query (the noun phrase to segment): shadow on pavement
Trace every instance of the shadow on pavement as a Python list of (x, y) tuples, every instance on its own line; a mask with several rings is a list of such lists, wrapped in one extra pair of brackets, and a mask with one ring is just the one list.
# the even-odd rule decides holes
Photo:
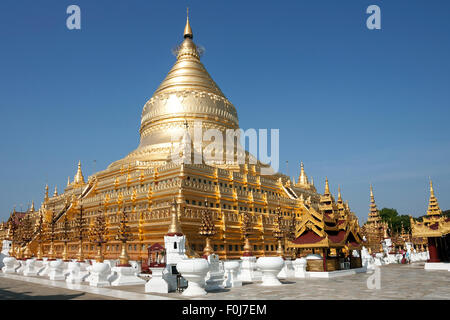
[(19, 293), (13, 292), (6, 290), (0, 289), (0, 300), (69, 300), (77, 298), (81, 296), (84, 296), (84, 293), (74, 294), (68, 294), (48, 295), (30, 295), (28, 294), (32, 292), (25, 292)]

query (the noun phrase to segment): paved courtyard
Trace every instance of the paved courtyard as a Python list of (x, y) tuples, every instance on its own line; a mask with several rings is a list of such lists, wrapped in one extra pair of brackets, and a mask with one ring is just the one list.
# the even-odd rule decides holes
[[(422, 263), (408, 265), (388, 265), (380, 267), (381, 283), (380, 289), (368, 289), (367, 280), (373, 273), (363, 273), (331, 279), (295, 279), (281, 280), (285, 285), (277, 287), (263, 287), (256, 283), (245, 284), (239, 288), (225, 289), (219, 292), (210, 292), (205, 296), (190, 299), (244, 300), (287, 299), (387, 299), (450, 299), (450, 271), (425, 271)], [(159, 294), (145, 294), (143, 285), (135, 286), (98, 288), (94, 288), (87, 285), (68, 285), (61, 281), (52, 281), (37, 277), (26, 277), (18, 275), (9, 276), (0, 273), (0, 299), (123, 299), (146, 299), (150, 300), (159, 299), (187, 299), (179, 293)]]

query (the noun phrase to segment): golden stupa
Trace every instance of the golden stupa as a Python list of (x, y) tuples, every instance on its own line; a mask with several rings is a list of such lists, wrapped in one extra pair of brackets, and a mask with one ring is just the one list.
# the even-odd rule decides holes
[[(55, 256), (61, 256), (65, 245), (59, 240), (65, 216), (72, 224), (81, 210), (88, 229), (100, 213), (105, 215), (107, 233), (103, 251), (105, 259), (117, 258), (121, 253), (121, 242), (116, 239), (122, 213), (126, 212), (132, 236), (127, 248), (130, 259), (138, 260), (147, 257), (147, 248), (156, 243), (163, 244), (167, 231), (186, 234), (190, 252), (203, 253), (205, 239), (199, 232), (204, 204), (208, 203), (215, 230), (210, 242), (214, 252), (222, 258), (239, 258), (244, 252), (244, 238), (241, 230), (244, 215), (248, 217), (250, 230), (247, 240), (254, 256), (276, 255), (278, 241), (273, 235), (274, 228), (280, 228), (276, 221), (277, 212), (281, 212), (283, 229), (292, 226), (292, 235), (301, 235), (307, 231), (330, 235), (330, 243), (339, 250), (346, 245), (347, 237), (352, 232), (352, 249), (359, 240), (357, 221), (348, 206), (340, 208), (345, 214), (340, 214), (327, 186), (326, 199), (317, 192), (312, 179), (308, 179), (302, 162), (300, 175), (297, 183), (291, 181), (289, 177), (281, 174), (261, 175), (261, 167), (270, 167), (258, 161), (237, 143), (232, 152), (238, 155), (244, 154), (245, 163), (230, 162), (214, 163), (205, 159), (200, 163), (175, 163), (171, 157), (173, 150), (188, 143), (194, 132), (195, 123), (201, 121), (202, 129), (216, 129), (221, 132), (239, 128), (237, 111), (213, 80), (200, 60), (200, 52), (195, 44), (192, 29), (187, 18), (182, 41), (177, 50), (176, 62), (152, 96), (143, 107), (140, 129), (140, 145), (124, 158), (112, 163), (104, 170), (93, 174), (85, 180), (80, 162), (72, 182), (69, 176), (66, 188), (49, 196), (48, 187), (40, 209), (28, 213), (36, 220), (42, 215), (48, 227), (35, 233), (33, 240), (26, 245), (35, 253), (38, 249), (38, 239), (42, 239), (42, 250), (45, 257), (53, 246)], [(95, 257), (98, 248), (86, 238), (83, 242), (84, 257)], [(68, 242), (67, 248), (69, 257), (75, 257), (78, 251), (79, 241), (75, 238)], [(53, 221), (55, 225), (55, 235), (51, 236), (48, 225)], [(290, 247), (287, 236), (282, 242), (287, 251)], [(190, 156), (201, 151), (193, 145)], [(326, 207), (327, 213), (323, 219), (322, 207)], [(339, 232), (339, 239), (332, 236)]]

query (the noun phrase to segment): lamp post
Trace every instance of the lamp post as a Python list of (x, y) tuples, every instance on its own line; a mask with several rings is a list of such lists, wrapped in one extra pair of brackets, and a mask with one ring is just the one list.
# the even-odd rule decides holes
[(62, 240), (64, 244), (64, 246), (62, 256), (63, 261), (69, 261), (68, 255), (68, 251), (67, 244), (70, 240), (70, 227), (67, 215), (65, 215), (63, 223), (63, 227)]
[(95, 224), (91, 227), (89, 235), (91, 242), (95, 242), (97, 246), (97, 250), (96, 261), (100, 263), (104, 261), (104, 258), (102, 250), (103, 243), (106, 243), (106, 237), (107, 231), (105, 217), (102, 211), (96, 216), (94, 223)]
[(283, 257), (284, 255), (284, 251), (282, 247), (282, 240), (284, 236), (284, 233), (281, 226), (282, 219), (282, 215), (280, 206), (278, 206), (276, 211), (277, 217), (276, 215), (275, 228), (273, 231), (273, 235), (277, 240), (277, 255)]
[(22, 235), (22, 242), (24, 246), (25, 244), (25, 249), (23, 257), (25, 260), (29, 258), (31, 258), (31, 251), (29, 247), (29, 245), (32, 239), (33, 233), (33, 229), (32, 222), (30, 217), (30, 213), (27, 213), (21, 222)]
[(36, 222), (35, 228), (35, 232), (37, 235), (38, 248), (37, 255), (37, 260), (39, 260), (39, 261), (43, 259), (42, 244), (43, 233), (44, 225), (43, 213), (41, 212), (40, 211), (39, 216)]
[(75, 223), (76, 223), (75, 234), (79, 241), (79, 248), (76, 258), (77, 256), (77, 262), (84, 262), (83, 241), (84, 236), (85, 232), (85, 219), (83, 216), (83, 208), (81, 204), (80, 207), (80, 211), (76, 218)]
[(122, 242), (122, 248), (121, 253), (119, 257), (119, 266), (122, 267), (130, 267), (129, 261), (129, 257), (127, 251), (127, 241), (132, 240), (132, 236), (131, 229), (128, 224), (128, 217), (127, 213), (124, 208), (122, 212), (121, 218), (117, 235), (116, 236), (116, 240), (118, 240)]
[(48, 260), (50, 261), (55, 260), (54, 244), (55, 236), (55, 222), (56, 224), (55, 218), (54, 207), (51, 211), (51, 214), (46, 224), (47, 231), (46, 232), (48, 241), (49, 239), (50, 241), (50, 249), (48, 253)]
[(243, 256), (252, 256), (252, 251), (249, 239), (249, 237), (252, 231), (252, 227), (250, 219), (248, 212), (244, 212), (242, 218), (241, 232), (243, 233), (244, 239), (244, 249)]
[(208, 202), (206, 198), (205, 200), (205, 208), (202, 212), (202, 219), (200, 228), (199, 233), (200, 235), (205, 237), (205, 246), (204, 251), (203, 253), (204, 257), (208, 257), (210, 254), (214, 253), (213, 249), (211, 245), (211, 240), (210, 238), (216, 234), (216, 232), (213, 220), (212, 213), (208, 208)]

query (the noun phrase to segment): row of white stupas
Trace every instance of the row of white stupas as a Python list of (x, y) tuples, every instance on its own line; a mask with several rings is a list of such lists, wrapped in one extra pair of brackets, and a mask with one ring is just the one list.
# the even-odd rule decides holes
[(364, 246), (361, 251), (362, 265), (368, 270), (374, 270), (376, 266), (379, 266), (389, 264), (398, 264), (402, 263), (402, 260), (405, 259), (403, 262), (409, 263), (416, 262), (426, 262), (430, 258), (428, 251), (421, 252), (417, 252), (413, 247), (412, 243), (406, 242), (406, 251), (404, 255), (400, 253), (393, 253), (392, 246), (392, 242), (390, 238), (387, 238), (382, 241), (383, 252), (380, 252), (373, 255), (369, 254), (368, 250)]
[[(353, 274), (373, 269), (377, 266), (392, 263), (399, 263), (404, 256), (397, 254), (390, 254), (390, 239), (385, 239), (383, 245), (384, 253), (378, 253), (374, 256), (368, 254), (367, 249), (363, 247), (362, 254), (363, 268), (330, 272), (306, 272), (307, 259), (322, 259), (321, 255), (313, 254), (293, 260), (285, 260), (281, 257), (261, 257), (245, 256), (238, 260), (220, 261), (217, 255), (212, 254), (206, 258), (188, 258), (185, 252), (185, 236), (181, 233), (174, 232), (165, 236), (165, 266), (150, 267), (152, 274), (148, 281), (144, 280), (145, 276), (141, 272), (139, 263), (130, 260), (131, 267), (118, 266), (118, 260), (106, 260), (101, 263), (93, 261), (89, 262), (65, 261), (58, 259), (50, 261), (46, 258), (39, 260), (33, 258), (25, 260), (18, 260), (8, 255), (10, 242), (4, 240), (0, 263), (3, 273), (12, 273), (33, 276), (47, 277), (51, 280), (58, 280), (73, 284), (86, 282), (93, 286), (98, 287), (132, 285), (145, 285), (145, 293), (166, 293), (173, 292), (187, 280), (187, 287), (182, 294), (186, 296), (198, 296), (205, 295), (209, 291), (214, 291), (226, 288), (242, 286), (242, 282), (259, 282), (263, 286), (275, 286), (282, 285), (279, 279), (293, 278), (326, 277)], [(427, 252), (417, 253), (407, 245), (411, 262), (428, 260)], [(182, 276), (177, 277), (178, 273)]]

